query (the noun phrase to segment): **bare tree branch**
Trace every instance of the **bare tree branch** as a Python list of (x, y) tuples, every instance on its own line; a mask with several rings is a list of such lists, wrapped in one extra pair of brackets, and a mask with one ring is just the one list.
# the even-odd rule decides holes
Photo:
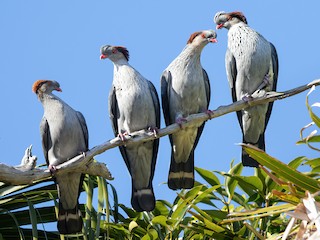
[[(86, 173), (92, 175), (101, 176), (107, 179), (112, 179), (111, 174), (105, 164), (97, 162), (92, 158), (112, 148), (123, 145), (127, 145), (142, 142), (150, 141), (176, 132), (188, 127), (191, 127), (197, 123), (202, 122), (225, 115), (232, 112), (239, 111), (248, 107), (254, 106), (271, 102), (293, 96), (309, 89), (313, 86), (320, 85), (320, 78), (308, 84), (282, 92), (271, 92), (257, 91), (252, 94), (252, 99), (245, 101), (242, 100), (225, 106), (221, 106), (211, 112), (211, 114), (203, 113), (193, 114), (187, 117), (185, 122), (180, 125), (176, 124), (176, 123), (159, 130), (156, 137), (152, 131), (142, 130), (132, 133), (125, 137), (125, 142), (121, 141), (118, 137), (110, 140), (100, 145), (94, 147), (85, 153), (81, 154), (62, 164), (56, 166), (57, 174), (68, 172), (77, 172)], [(31, 154), (31, 149), (27, 149), (21, 165), (15, 167), (11, 167), (4, 164), (0, 164), (0, 181), (14, 185), (29, 184), (52, 176), (48, 170), (33, 168), (35, 166), (34, 159)]]
[[(0, 181), (12, 185), (24, 185), (29, 184), (46, 179), (51, 177), (51, 172), (47, 169), (34, 168), (36, 164), (37, 157), (32, 155), (32, 151), (31, 153), (32, 145), (26, 149), (20, 165), (14, 167), (10, 166), (0, 163)], [(77, 156), (65, 163), (56, 167), (60, 170), (55, 174), (57, 175), (62, 173), (71, 172), (71, 171), (76, 172), (86, 173), (90, 175), (96, 176), (100, 176), (104, 178), (109, 180), (114, 179), (106, 166), (106, 164), (97, 162), (91, 156), (90, 158), (84, 157), (85, 153)]]

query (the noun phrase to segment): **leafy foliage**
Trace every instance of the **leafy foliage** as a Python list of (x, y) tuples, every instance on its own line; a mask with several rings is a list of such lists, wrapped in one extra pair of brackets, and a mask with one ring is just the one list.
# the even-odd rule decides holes
[[(266, 229), (265, 232), (276, 233), (283, 229), (283, 218), (279, 214), (295, 207), (291, 204), (286, 204), (282, 206), (276, 206), (277, 200), (270, 198), (269, 194), (274, 185), (274, 181), (268, 181), (268, 175), (258, 169), (253, 177), (241, 176), (242, 164), (235, 164), (227, 173), (196, 168), (197, 173), (201, 176), (205, 183), (197, 182), (193, 189), (180, 191), (172, 204), (164, 200), (157, 200), (155, 211), (139, 213), (117, 202), (116, 192), (114, 188), (102, 178), (96, 177), (86, 177), (84, 184), (84, 189), (87, 195), (87, 202), (82, 207), (84, 219), (84, 228), (82, 234), (71, 236), (60, 236), (60, 239), (175, 239), (181, 237), (185, 239), (248, 239), (260, 234), (254, 229)], [(8, 186), (2, 186), (7, 192), (6, 196), (2, 196), (0, 202), (1, 208), (0, 229), (3, 239), (31, 239), (57, 239), (60, 235), (56, 232), (46, 231), (45, 223), (56, 222), (57, 204), (56, 200), (57, 196), (55, 185), (50, 182), (45, 182), (46, 186), (23, 188), (21, 193), (19, 188), (15, 187), (14, 191), (10, 191)], [(110, 207), (109, 196), (112, 192), (114, 206)], [(97, 198), (94, 197), (94, 191), (97, 187)], [(222, 177), (224, 183), (219, 182)], [(238, 191), (242, 189), (243, 195)], [(97, 204), (93, 203), (97, 199)]]

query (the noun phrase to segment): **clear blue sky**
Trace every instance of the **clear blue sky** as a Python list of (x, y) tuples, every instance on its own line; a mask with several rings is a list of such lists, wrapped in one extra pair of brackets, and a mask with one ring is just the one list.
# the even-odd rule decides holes
[[(126, 46), (130, 52), (130, 64), (153, 83), (160, 91), (160, 77), (162, 72), (184, 47), (191, 33), (205, 29), (214, 29), (213, 16), (218, 11), (228, 11), (241, 10), (245, 15), (250, 25), (276, 46), (279, 57), (280, 69), (278, 83), (278, 92), (305, 84), (320, 77), (319, 44), (319, 31), (318, 27), (320, 2), (315, 0), (306, 2), (298, 1), (227, 1), (223, 0), (211, 1), (100, 1), (27, 1), (1, 1), (0, 5), (1, 53), (0, 57), (1, 67), (0, 75), (1, 87), (0, 161), (10, 165), (18, 165), (26, 147), (33, 143), (33, 153), (38, 156), (38, 165), (45, 162), (42, 154), (39, 125), (43, 112), (42, 106), (30, 89), (36, 79), (51, 79), (60, 82), (63, 93), (55, 93), (75, 109), (83, 113), (88, 124), (90, 148), (111, 139), (113, 135), (107, 109), (107, 98), (113, 75), (113, 66), (111, 61), (99, 61), (100, 47), (105, 44)], [(296, 146), (300, 128), (310, 122), (305, 105), (306, 92), (297, 96), (276, 102), (267, 130), (266, 139), (267, 152), (283, 161), (288, 162), (297, 156), (304, 155), (315, 157), (315, 153), (302, 146)], [(195, 165), (211, 170), (228, 171), (231, 160), (239, 163), (241, 148), (235, 144), (241, 142), (240, 128), (236, 119), (237, 114), (233, 113), (208, 122), (195, 154)], [(201, 62), (210, 77), (212, 94), (210, 110), (232, 102), (225, 72), (224, 59), (227, 43), (227, 29), (217, 31), (219, 43), (208, 45), (203, 51)], [(131, 180), (117, 148), (96, 157), (108, 165), (115, 178), (112, 184), (117, 188), (120, 202), (130, 206)], [(165, 199), (171, 201), (176, 197), (176, 193), (168, 189), (166, 184), (170, 157), (170, 149), (168, 137), (161, 139), (154, 181), (154, 188), (157, 199)], [(319, 89), (311, 97), (312, 101), (319, 101)], [(251, 174), (253, 170), (246, 170), (247, 174)]]

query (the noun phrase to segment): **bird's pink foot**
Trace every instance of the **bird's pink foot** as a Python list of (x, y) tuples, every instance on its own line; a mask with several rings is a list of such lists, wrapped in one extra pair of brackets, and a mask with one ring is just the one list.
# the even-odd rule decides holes
[(270, 78), (269, 74), (266, 74), (264, 77), (263, 81), (262, 82), (257, 89), (257, 93), (258, 92), (263, 89), (267, 86), (270, 85)]
[(214, 114), (215, 113), (211, 110), (207, 109), (205, 112), (209, 117), (210, 119)]
[(263, 80), (263, 82), (265, 85), (266, 86), (270, 84), (270, 83), (269, 79), (270, 81), (269, 74), (266, 74)]
[(54, 175), (55, 174), (57, 170), (55, 166), (53, 165), (49, 165), (48, 168), (51, 174)]
[(149, 131), (153, 133), (156, 138), (158, 135), (159, 129), (156, 127), (149, 127), (148, 130)]
[(187, 122), (186, 118), (180, 117), (176, 119), (176, 123), (178, 124), (180, 128), (182, 128), (182, 124)]
[(250, 95), (246, 95), (241, 99), (246, 102), (251, 102), (249, 101), (253, 100), (253, 97)]
[(130, 135), (127, 133), (129, 132), (122, 132), (124, 133), (119, 133), (118, 136), (121, 140), (122, 141), (126, 141), (125, 135), (126, 136)]

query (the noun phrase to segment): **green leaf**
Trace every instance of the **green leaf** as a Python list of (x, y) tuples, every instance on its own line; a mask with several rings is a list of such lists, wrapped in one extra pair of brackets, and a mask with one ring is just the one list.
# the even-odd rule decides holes
[[(234, 176), (234, 177), (238, 182), (239, 187), (250, 197), (249, 201), (257, 201), (257, 198), (259, 194), (264, 200), (263, 186), (263, 184), (261, 181), (259, 177), (255, 176)], [(250, 199), (253, 197), (255, 199)]]
[(207, 204), (211, 206), (216, 206), (210, 201), (210, 197), (211, 197), (213, 192), (216, 191), (222, 187), (220, 185), (216, 185), (209, 188), (205, 187), (207, 186), (201, 185), (204, 187), (198, 193), (196, 197), (195, 198), (192, 203), (195, 204), (199, 203), (199, 202)]
[(267, 181), (268, 175), (263, 171), (261, 171), (263, 170), (259, 168), (255, 168), (254, 171), (255, 172), (254, 176), (258, 177), (262, 183), (263, 185), (263, 193), (266, 193), (268, 185), (267, 184), (268, 179)]
[(29, 214), (32, 227), (32, 231), (33, 239), (38, 239), (37, 224), (37, 216), (36, 212), (32, 203), (27, 199), (28, 204), (29, 208)]
[(126, 207), (125, 205), (121, 204), (119, 204), (119, 207), (127, 214), (129, 218), (136, 218), (141, 215), (139, 214), (141, 213), (139, 213), (135, 211), (130, 207)]
[[(236, 179), (231, 177), (226, 177), (225, 180), (225, 184), (226, 190), (228, 197), (228, 203), (230, 203), (233, 197), (234, 193), (234, 192), (238, 183)], [(229, 176), (240, 175), (242, 171), (243, 167), (242, 163), (239, 163), (237, 164), (229, 170), (228, 175)]]
[(137, 227), (138, 227), (138, 225), (136, 221), (131, 221), (129, 225), (128, 231), (129, 230), (131, 233), (133, 229)]
[(239, 185), (244, 186), (247, 188), (253, 190), (251, 191), (262, 193), (263, 191), (263, 184), (260, 179), (259, 177), (255, 176), (233, 176), (238, 182)]
[(164, 200), (157, 200), (156, 203), (155, 210), (154, 208), (153, 213), (156, 217), (157, 216), (159, 215), (168, 216), (169, 212), (169, 209), (172, 208), (172, 205), (168, 202)]
[(226, 229), (221, 226), (217, 224), (213, 223), (211, 218), (204, 216), (201, 215), (194, 212), (190, 212), (194, 217), (198, 219), (204, 223), (205, 227), (217, 233), (221, 233), (227, 231), (227, 229)]
[(85, 231), (88, 235), (89, 239), (93, 239), (94, 237), (94, 231), (91, 229), (95, 229), (97, 224), (96, 217), (95, 219), (96, 213), (96, 212), (93, 206), (93, 194), (94, 184), (96, 179), (94, 179), (91, 177), (87, 175), (86, 176), (84, 183), (83, 181), (83, 186), (87, 194), (86, 206), (85, 213), (86, 211), (85, 218), (85, 225), (84, 227)]
[(17, 191), (19, 191), (29, 187), (29, 185), (12, 186), (11, 185), (7, 186), (9, 185), (2, 185), (0, 189), (0, 197), (7, 195), (8, 195)]
[(107, 196), (105, 192), (104, 191), (104, 182), (102, 177), (97, 177), (98, 185), (98, 205), (97, 212), (100, 213), (98, 212), (103, 212), (104, 203), (104, 199), (107, 199)]
[(288, 163), (288, 167), (289, 166), (294, 169), (296, 169), (301, 165), (304, 160), (306, 160), (306, 157), (305, 156), (302, 156), (298, 157), (294, 159), (290, 162)]
[(203, 210), (203, 212), (204, 212), (211, 217), (213, 221), (218, 222), (219, 222), (226, 218), (228, 214), (228, 212), (227, 211), (219, 210), (215, 210), (209, 209), (211, 210)]
[(319, 173), (320, 171), (320, 166), (318, 166), (312, 169), (312, 173)]
[(163, 227), (167, 227), (168, 223), (167, 225), (167, 217), (160, 215), (161, 216), (157, 216), (152, 219), (152, 223), (155, 224), (159, 224), (163, 226)]
[[(213, 187), (203, 192), (202, 190), (204, 187), (204, 185), (200, 185), (194, 187), (183, 195), (181, 194), (185, 191), (183, 191), (179, 194), (179, 198), (180, 198), (177, 203), (173, 207), (173, 211), (171, 215), (171, 220), (175, 221), (174, 222), (172, 226), (173, 229), (176, 229), (181, 222), (183, 221), (186, 214), (188, 210), (192, 207), (195, 202), (198, 202), (211, 192), (216, 188), (220, 187), (220, 185), (216, 186)], [(199, 199), (196, 198), (199, 197)]]
[[(14, 222), (14, 225), (11, 225), (11, 227), (14, 231), (17, 231), (12, 227), (14, 226), (16, 227), (19, 234), (20, 239), (24, 239), (23, 232), (19, 226), (18, 220), (17, 219), (15, 215), (16, 214), (11, 213), (11, 212), (4, 209), (1, 209), (0, 207), (0, 217), (2, 223), (3, 219), (8, 219), (4, 216), (7, 214), (9, 215)], [(1, 227), (3, 227), (1, 224), (0, 229), (1, 231)], [(15, 232), (15, 236), (16, 236), (16, 232)], [(7, 233), (7, 228), (6, 231)]]
[(320, 142), (320, 135), (315, 135), (311, 137), (307, 137), (302, 139), (295, 143), (299, 145), (300, 144), (306, 144), (307, 142), (311, 142), (315, 143)]
[(217, 176), (211, 171), (204, 169), (196, 167), (195, 168), (196, 172), (205, 180), (212, 186), (219, 185), (221, 184)]
[(158, 239), (158, 234), (156, 230), (154, 229), (150, 229), (145, 236), (142, 237), (141, 240), (154, 240)]
[[(117, 192), (115, 188), (112, 184), (109, 183), (105, 180), (111, 188), (113, 197), (114, 206), (113, 213), (114, 220), (117, 224), (119, 217), (119, 205)], [(105, 200), (109, 202), (109, 200), (107, 199)]]
[(5, 209), (10, 210), (25, 207), (29, 206), (28, 205), (26, 198), (27, 197), (32, 200), (33, 204), (36, 204), (44, 202), (51, 200), (50, 194), (53, 196), (57, 196), (57, 192), (55, 184), (50, 184), (50, 185), (39, 187), (36, 189), (29, 190), (22, 193), (18, 193), (13, 195), (5, 196), (7, 197), (2, 197), (0, 201), (0, 206)]
[(191, 206), (191, 202), (197, 195), (200, 190), (201, 190), (202, 186), (196, 186), (186, 193), (186, 196), (184, 196), (183, 200), (181, 196), (180, 199), (176, 205), (174, 206), (173, 207), (174, 211), (172, 212), (171, 217), (173, 220), (177, 220), (178, 224), (182, 220), (185, 215), (187, 211)]
[(209, 188), (206, 188), (204, 185), (204, 192), (203, 190), (198, 193), (198, 194), (192, 202), (193, 209), (194, 208), (196, 208), (195, 204), (200, 203), (200, 202), (203, 203), (207, 203), (208, 195), (211, 195), (212, 192), (218, 190), (216, 189), (220, 188), (220, 185), (215, 185), (217, 186), (213, 186)]
[(229, 218), (223, 220), (220, 224), (226, 224), (232, 222), (243, 221), (253, 219), (255, 219), (266, 216), (276, 215), (280, 213), (291, 211), (297, 208), (296, 207), (296, 206), (289, 203), (279, 205), (261, 208), (253, 209), (255, 210), (250, 210), (239, 212), (234, 212), (229, 214)]
[(252, 157), (262, 165), (268, 168), (278, 174), (278, 176), (284, 179), (305, 190), (309, 190), (312, 194), (320, 189), (318, 181), (312, 178), (305, 175), (283, 163), (275, 158), (272, 157), (263, 151), (251, 145), (246, 144), (242, 144), (242, 146), (248, 154)]
[[(273, 195), (278, 197), (281, 200), (285, 202), (291, 203), (296, 205), (300, 203), (301, 199), (298, 197), (294, 195), (289, 193), (277, 192), (273, 192)], [(304, 194), (302, 193), (301, 193), (300, 196)]]
[(314, 85), (310, 90), (306, 97), (306, 105), (309, 112), (309, 114), (313, 122), (320, 128), (320, 118), (315, 114), (314, 113), (312, 110), (312, 106), (309, 105), (309, 99), (308, 99), (310, 94), (315, 90), (315, 89)]
[(184, 195), (184, 199), (189, 199), (189, 201), (190, 201), (196, 197), (198, 196), (199, 192), (201, 192), (201, 190), (202, 190), (204, 186), (202, 185), (198, 185), (200, 186), (196, 186), (191, 189), (185, 193), (187, 194)]
[(314, 158), (316, 159), (312, 159), (305, 161), (305, 165), (308, 165), (313, 169), (320, 166), (320, 158)]
[(246, 231), (246, 226), (243, 225), (240, 229), (241, 230), (237, 231), (237, 234), (240, 236), (244, 236), (244, 235)]

